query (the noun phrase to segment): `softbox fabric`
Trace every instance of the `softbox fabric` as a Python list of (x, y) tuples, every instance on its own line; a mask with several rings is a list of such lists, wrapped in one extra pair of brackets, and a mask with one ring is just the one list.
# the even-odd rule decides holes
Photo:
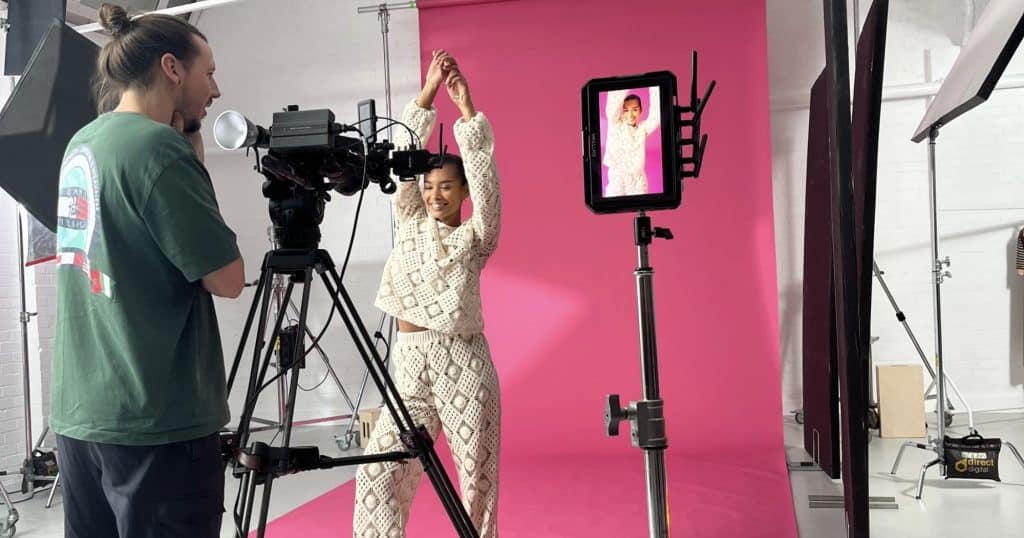
[(36, 48), (49, 29), (54, 19), (61, 22), (65, 21), (66, 0), (9, 0), (8, 5), (8, 12), (7, 16), (9, 25), (6, 41), (5, 51), (4, 74), (8, 76), (19, 76), (23, 74)]
[(53, 22), (44, 39), (34, 53), (26, 71), (0, 114), (0, 186), (51, 231), (56, 231), (57, 194), (61, 162), (68, 142), (77, 131), (96, 117), (91, 81), (95, 68), (98, 46), (62, 23)]
[(964, 45), (912, 137), (913, 142), (919, 142), (926, 138), (932, 128), (945, 125), (988, 99), (1024, 38), (1024, 0), (991, 0), (979, 18), (970, 36)]

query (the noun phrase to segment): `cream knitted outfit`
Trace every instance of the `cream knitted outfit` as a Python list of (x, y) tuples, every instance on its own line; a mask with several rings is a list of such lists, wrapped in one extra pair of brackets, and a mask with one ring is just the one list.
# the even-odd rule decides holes
[[(415, 182), (402, 182), (393, 198), (396, 223), (395, 246), (386, 263), (375, 305), (389, 314), (419, 326), (448, 334), (474, 335), (482, 332), (483, 324), (479, 288), (480, 271), (496, 247), (500, 225), (500, 193), (493, 155), (493, 137), (489, 121), (479, 112), (471, 121), (456, 121), (454, 132), (463, 159), (473, 205), (472, 216), (458, 227), (450, 227), (428, 215), (419, 188)], [(421, 109), (412, 101), (404, 110), (403, 119), (423, 141), (428, 138), (436, 120), (436, 111)], [(396, 131), (396, 148), (407, 145), (408, 135), (403, 128)]]
[[(493, 137), (487, 117), (480, 113), (469, 121), (457, 121), (454, 131), (464, 163), (473, 205), (473, 215), (458, 227), (450, 227), (429, 216), (416, 182), (402, 183), (393, 198), (396, 223), (396, 244), (386, 264), (375, 305), (391, 315), (430, 330), (418, 333), (400, 333), (393, 354), (396, 366), (396, 387), (416, 424), (425, 425), (433, 437), (443, 427), (458, 473), (462, 501), (481, 537), (497, 537), (496, 521), (500, 406), (499, 384), (484, 335), (479, 286), (480, 271), (495, 249), (500, 225), (500, 193), (493, 155)], [(423, 471), (418, 460), (363, 465), (357, 470), (353, 537), (404, 537), (412, 500)], [(385, 409), (373, 430), (365, 455), (404, 450), (393, 419)], [(436, 120), (436, 112), (408, 103), (402, 119), (423, 141), (429, 137)], [(402, 128), (396, 137), (396, 147), (408, 146), (408, 134)]]

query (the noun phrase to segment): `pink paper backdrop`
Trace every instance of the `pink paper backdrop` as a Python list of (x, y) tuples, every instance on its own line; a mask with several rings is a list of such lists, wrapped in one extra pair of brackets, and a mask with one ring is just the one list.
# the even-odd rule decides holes
[[(680, 89), (689, 87), (691, 50), (700, 52), (701, 87), (716, 78), (718, 84), (702, 123), (710, 138), (701, 178), (687, 180), (680, 209), (653, 213), (654, 225), (671, 227), (677, 239), (657, 242), (651, 248), (663, 395), (671, 449), (722, 460), (737, 456), (782, 465), (779, 346), (771, 180), (765, 9), (763, 0), (649, 1), (624, 16), (621, 2), (608, 0), (521, 0), (430, 9), (430, 2), (420, 2), (421, 61), (425, 71), (432, 49), (443, 48), (453, 53), (469, 82), (474, 103), (493, 122), (503, 195), (503, 228), (500, 245), (483, 274), (483, 300), (488, 337), (502, 382), (504, 448), (507, 453), (638, 453), (625, 438), (607, 439), (602, 422), (605, 394), (617, 392), (627, 401), (641, 396), (634, 269), (637, 264), (631, 214), (596, 216), (585, 207), (581, 152), (581, 89), (588, 79), (669, 69), (678, 75)], [(449, 123), (459, 116), (446, 96), (437, 99), (441, 120)]]
[[(503, 196), (503, 228), (499, 248), (482, 274), (486, 333), (502, 383), (503, 433), (498, 525), (505, 538), (631, 537), (648, 535), (642, 451), (630, 447), (628, 423), (619, 438), (606, 437), (603, 420), (605, 394), (620, 393), (624, 403), (641, 397), (634, 270), (637, 263), (631, 215), (594, 216), (585, 206), (582, 166), (580, 90), (588, 79), (669, 69), (676, 73), (681, 90), (689, 87), (691, 49), (700, 51), (702, 89), (713, 78), (719, 82), (702, 124), (710, 139), (701, 178), (687, 181), (680, 209), (652, 213), (655, 225), (672, 228), (676, 238), (652, 246), (661, 381), (669, 443), (666, 461), (672, 536), (786, 538), (797, 536), (782, 440), (778, 320), (771, 182), (765, 6), (764, 0), (650, 0), (634, 3), (606, 0), (420, 0), (421, 65), (428, 66), (432, 49), (452, 51), (469, 82), (474, 101), (493, 123)], [(353, 489), (351, 482), (274, 522), (272, 536), (344, 536), (352, 513)], [(409, 535), (429, 537), (454, 536), (429, 484), (423, 480), (413, 507)], [(449, 125), (458, 115), (442, 91), (437, 100), (442, 121)], [(437, 450), (446, 462), (448, 447), (439, 441)]]
[[(661, 126), (647, 137), (645, 152), (645, 170), (648, 181), (648, 194), (661, 194), (664, 190), (663, 185), (661, 139), (662, 133)], [(602, 145), (601, 154), (603, 158), (607, 150), (608, 122), (604, 112), (609, 92), (599, 92), (599, 109), (601, 113), (600, 127), (602, 135), (601, 141)], [(648, 118), (651, 110), (651, 103), (650, 88), (644, 87), (628, 92), (641, 98), (643, 110), (638, 121), (642, 122)], [(608, 182), (608, 170), (607, 166), (602, 166), (602, 193), (606, 193)], [(624, 75), (633, 73), (621, 73)]]

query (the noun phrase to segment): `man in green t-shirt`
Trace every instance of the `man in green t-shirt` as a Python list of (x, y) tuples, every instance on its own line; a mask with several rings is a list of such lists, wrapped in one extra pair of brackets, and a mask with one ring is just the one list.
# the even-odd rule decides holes
[(58, 308), (50, 424), (58, 436), (58, 450), (65, 501), (65, 537), (160, 537), (217, 538), (223, 513), (224, 477), (218, 432), (229, 420), (222, 349), (212, 295), (235, 298), (244, 286), (244, 271), (235, 237), (220, 214), (211, 180), (204, 166), (199, 126), (208, 106), (220, 95), (213, 77), (213, 54), (203, 35), (183, 19), (153, 14), (131, 21), (120, 7), (103, 5), (100, 19), (113, 38), (102, 50), (98, 62), (100, 85), (121, 95), (117, 107), (81, 129), (70, 141), (61, 170), (58, 209)]

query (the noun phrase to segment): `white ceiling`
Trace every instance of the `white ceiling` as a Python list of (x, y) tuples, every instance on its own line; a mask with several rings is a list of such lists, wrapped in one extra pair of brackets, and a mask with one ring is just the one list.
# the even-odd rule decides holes
[(79, 25), (98, 21), (96, 10), (88, 6), (81, 4), (80, 0), (67, 0), (67, 9), (66, 16), (67, 22), (73, 25)]
[[(67, 0), (67, 22), (73, 25), (78, 25), (92, 23), (98, 21), (98, 10), (87, 4), (98, 4), (96, 0), (89, 1), (85, 0)], [(157, 9), (161, 9), (194, 2), (196, 0), (158, 0), (157, 5)], [(131, 0), (120, 0), (122, 4), (132, 5)], [(150, 2), (142, 1), (137, 4), (149, 4)]]

